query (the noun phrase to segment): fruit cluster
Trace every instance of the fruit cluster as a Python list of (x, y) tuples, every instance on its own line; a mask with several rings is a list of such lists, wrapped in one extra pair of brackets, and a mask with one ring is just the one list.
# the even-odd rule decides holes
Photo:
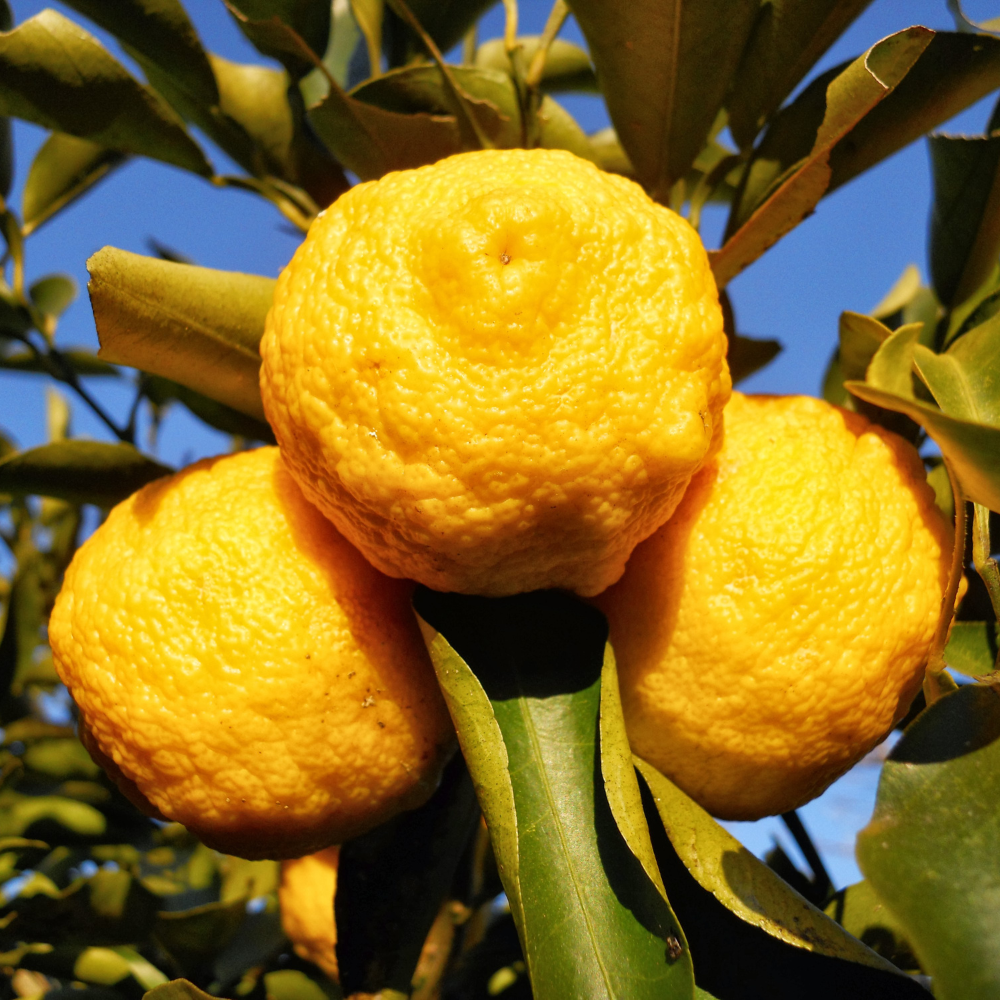
[(58, 671), (77, 701), (86, 745), (128, 796), (148, 812), (184, 823), (212, 847), (249, 857), (293, 858), (339, 843), (426, 799), (455, 741), (410, 604), (413, 584), (490, 596), (558, 586), (594, 599), (609, 617), (633, 747), (718, 815), (746, 818), (789, 809), (816, 794), (886, 734), (916, 692), (946, 586), (950, 536), (912, 447), (867, 420), (815, 400), (732, 396), (722, 315), (706, 254), (691, 226), (635, 186), (565, 152), (509, 150), (465, 154), (353, 188), (322, 214), (280, 279), (262, 346), (262, 400), (280, 446), (201, 462), (145, 488), (115, 509), (74, 558), (52, 617), (50, 636)]

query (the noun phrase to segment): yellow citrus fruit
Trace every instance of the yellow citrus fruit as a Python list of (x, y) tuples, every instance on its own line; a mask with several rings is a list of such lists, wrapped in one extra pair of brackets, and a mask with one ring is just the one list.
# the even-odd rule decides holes
[(623, 579), (596, 601), (609, 617), (611, 641), (619, 664), (624, 712), (632, 747), (712, 813), (727, 819), (753, 819), (790, 810), (814, 797), (885, 737), (918, 691), (947, 583), (953, 532), (937, 508), (919, 456), (907, 442), (860, 416), (807, 397), (748, 397), (735, 393), (726, 410), (722, 450), (695, 478), (673, 518), (634, 553)]
[(279, 280), (263, 340), (261, 385), (266, 412), (290, 467), (306, 494), (380, 571), (440, 589), (496, 596), (552, 586), (595, 595), (619, 577), (631, 549), (669, 517), (712, 445), (730, 389), (721, 312), (707, 257), (695, 231), (678, 215), (651, 201), (639, 186), (561, 150), (491, 150), (461, 155), (352, 188), (319, 217)]
[(282, 862), (278, 893), (282, 928), (300, 957), (317, 965), (333, 980), (338, 980), (338, 965), (335, 948), (337, 939), (334, 912), (334, 898), (336, 890), (339, 855), (339, 847), (331, 847), (317, 853)]
[(299, 856), (356, 834), (429, 797), (451, 744), (453, 732), (410, 606), (411, 584), (388, 579), (370, 566), (305, 499), (284, 466), (275, 447), (204, 461), (149, 485), (117, 507), (74, 557), (52, 615), (49, 634), (58, 672), (80, 708), (83, 738), (132, 800), (188, 827), (213, 848), (250, 858)]

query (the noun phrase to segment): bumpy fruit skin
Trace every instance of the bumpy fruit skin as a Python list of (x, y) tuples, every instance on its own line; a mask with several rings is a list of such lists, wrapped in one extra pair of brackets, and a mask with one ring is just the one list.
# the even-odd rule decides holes
[(459, 155), (416, 170), (395, 173), (351, 189), (322, 214), (280, 278), (262, 342), (261, 385), (265, 409), (288, 464), (306, 494), (380, 571), (446, 590), (495, 596), (555, 586), (595, 595), (619, 577), (631, 549), (667, 519), (712, 446), (731, 386), (718, 295), (700, 239), (684, 219), (650, 200), (640, 187), (561, 150), (493, 150)]
[(149, 485), (117, 507), (73, 559), (52, 615), (49, 634), (58, 671), (80, 708), (83, 739), (130, 799), (156, 815), (181, 822), (214, 848), (249, 858), (298, 856), (350, 837), (429, 797), (453, 740), (452, 729), (410, 606), (411, 585), (378, 574), (304, 498), (273, 447), (202, 462)]
[(953, 533), (936, 506), (918, 454), (907, 442), (858, 415), (807, 397), (746, 397), (735, 393), (725, 412), (724, 444), (718, 456), (697, 474), (673, 518), (634, 552), (622, 581), (596, 600), (610, 620), (610, 637), (618, 661), (626, 723), (632, 747), (717, 817), (746, 820), (790, 810), (813, 798), (885, 737), (918, 691), (948, 578)]
[(335, 950), (337, 938), (334, 914), (334, 906), (339, 858), (339, 847), (334, 846), (308, 856), (282, 862), (278, 892), (282, 928), (300, 957), (317, 965), (333, 980), (338, 980), (338, 964)]

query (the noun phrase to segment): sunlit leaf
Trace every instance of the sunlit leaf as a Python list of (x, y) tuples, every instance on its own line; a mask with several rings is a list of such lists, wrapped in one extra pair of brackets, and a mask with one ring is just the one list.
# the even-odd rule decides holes
[(27, 748), (22, 756), (25, 766), (31, 769), (58, 779), (63, 779), (75, 776), (94, 778), (100, 775), (101, 769), (94, 763), (85, 749), (75, 738), (45, 740)]
[(831, 45), (857, 16), (870, 4), (870, 0), (772, 0), (761, 5), (750, 36), (732, 82), (732, 93), (727, 102), (730, 131), (741, 149), (749, 148), (760, 129)]
[(995, 862), (1000, 852), (1000, 814), (995, 807), (1000, 791), (1000, 691), (989, 685), (967, 685), (936, 701), (910, 725), (883, 767), (874, 815), (857, 840), (857, 856), (862, 870), (883, 904), (902, 926), (934, 984), (934, 994), (942, 1000), (985, 1000), (996, 996), (1000, 986), (1000, 930), (995, 919), (1000, 890), (1000, 870)]
[(830, 158), (831, 175), (829, 189), (833, 191), (848, 181), (930, 131), (1000, 87), (1000, 39), (982, 35), (938, 31), (905, 78), (882, 103), (857, 124), (848, 137), (835, 148)]
[(414, 602), (491, 835), (501, 875), (522, 940), (535, 998), (630, 996), (655, 998), (690, 997), (693, 987), (690, 959), (683, 935), (664, 898), (622, 836), (603, 789), (597, 733), (607, 624), (596, 611), (559, 592), (541, 592), (500, 600), (436, 594), (421, 587)]
[(90, 503), (103, 507), (113, 506), (146, 484), (174, 471), (139, 452), (130, 445), (73, 439), (50, 444), (14, 454), (0, 462), (0, 492), (21, 496), (26, 495), (54, 496), (75, 503)]
[(712, 267), (719, 285), (724, 285), (800, 222), (814, 208), (830, 185), (831, 174), (830, 155), (836, 145), (905, 78), (935, 34), (923, 27), (913, 27), (887, 37), (845, 68), (835, 69), (817, 79), (775, 119), (758, 148), (744, 176), (744, 184), (731, 212), (725, 244), (712, 255)]
[[(572, 92), (598, 92), (596, 75), (588, 53), (577, 45), (556, 37), (549, 47), (539, 89), (549, 93)], [(475, 67), (500, 70), (507, 73), (512, 73), (511, 61), (502, 38), (494, 38), (482, 42), (476, 49)], [(519, 36), (518, 41), (522, 46), (524, 64), (529, 65), (538, 49), (540, 36)]]
[(32, 162), (25, 185), (22, 202), (25, 234), (32, 232), (53, 215), (88, 190), (111, 171), (125, 162), (126, 154), (91, 141), (57, 131), (52, 133), (39, 149)]
[(87, 32), (53, 10), (45, 10), (8, 33), (0, 34), (0, 111), (119, 151), (147, 156), (205, 175), (212, 174), (210, 165), (175, 113), (151, 91), (140, 84)]
[(994, 669), (996, 663), (1000, 633), (996, 624), (992, 622), (978, 622), (958, 621), (953, 624), (945, 652), (945, 660), (949, 667), (969, 676), (979, 676), (991, 673)]
[(78, 835), (91, 837), (103, 834), (107, 825), (105, 817), (96, 809), (88, 804), (52, 795), (28, 796), (5, 792), (0, 800), (0, 836), (22, 836), (35, 824), (45, 820), (51, 821)]
[(920, 971), (919, 964), (900, 924), (895, 920), (878, 899), (869, 883), (864, 880), (839, 891), (824, 911), (843, 926), (848, 932), (898, 967), (908, 971)]
[(481, 817), (474, 790), (460, 753), (450, 763), (434, 796), (420, 809), (408, 812), (361, 837), (343, 844), (339, 856), (335, 909), (338, 932), (337, 951), (340, 980), (346, 994), (373, 993), (388, 989), (408, 993), (424, 942), (449, 891), (459, 862)]
[(273, 293), (273, 279), (168, 262), (106, 247), (87, 261), (91, 277), (89, 289), (101, 346), (100, 357), (117, 364), (126, 364), (177, 382), (259, 420), (264, 420), (258, 380), (260, 361), (258, 346)]
[(760, 6), (758, 0), (705, 0), (699, 3), (655, 0), (573, 0), (570, 4), (588, 43), (613, 124), (640, 181), (654, 198), (667, 204), (672, 184), (684, 177), (705, 142), (720, 109)]

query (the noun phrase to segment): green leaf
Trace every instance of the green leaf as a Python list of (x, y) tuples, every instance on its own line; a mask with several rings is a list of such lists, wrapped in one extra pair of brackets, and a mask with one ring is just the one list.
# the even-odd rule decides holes
[(912, 972), (920, 972), (920, 966), (906, 937), (905, 931), (880, 902), (870, 884), (865, 880), (840, 890), (824, 911), (843, 926), (848, 932), (901, 969)]
[(838, 145), (830, 157), (831, 177), (828, 191), (832, 191), (928, 132), (1000, 87), (1000, 39), (969, 33), (938, 32), (905, 78), (882, 103), (857, 124), (846, 140)]
[(376, 993), (388, 989), (408, 993), (424, 942), (440, 909), (448, 897), (460, 858), (477, 827), (480, 812), (470, 777), (459, 753), (447, 767), (438, 790), (422, 808), (408, 812), (366, 834), (341, 846), (338, 865), (335, 910), (338, 930), (337, 951), (341, 987), (347, 995)]
[(57, 131), (52, 133), (39, 149), (32, 162), (25, 185), (22, 202), (25, 236), (32, 232), (53, 215), (73, 201), (126, 160), (126, 154), (93, 142)]
[(208, 177), (213, 172), (210, 165), (175, 113), (151, 91), (136, 81), (95, 39), (76, 24), (52, 10), (45, 10), (8, 33), (0, 34), (0, 111), (123, 152), (151, 157)]
[(750, 338), (737, 334), (729, 336), (727, 360), (734, 385), (758, 371), (771, 362), (782, 350), (782, 344), (775, 340)]
[(981, 676), (991, 673), (995, 668), (1000, 640), (1000, 626), (993, 622), (981, 622), (955, 621), (952, 626), (945, 652), (945, 660), (948, 666), (968, 676)]
[[(120, 375), (118, 368), (100, 359), (90, 351), (83, 349), (68, 348), (59, 352), (62, 358), (78, 376), (93, 376), (116, 377)], [(50, 368), (32, 352), (21, 351), (7, 355), (0, 355), (0, 368), (13, 371), (50, 374)]]
[(760, 6), (758, 0), (704, 0), (700, 3), (654, 0), (572, 0), (570, 5), (588, 42), (612, 122), (640, 181), (655, 199), (667, 204), (673, 184), (684, 177), (706, 141), (720, 109)]
[(590, 135), (591, 158), (604, 170), (634, 179), (635, 171), (613, 128), (606, 128)]
[(95, 778), (100, 775), (101, 769), (91, 758), (80, 742), (74, 738), (45, 740), (27, 748), (22, 756), (25, 766), (36, 771), (58, 779), (64, 779), (75, 776)]
[(316, 63), (297, 45), (289, 45), (289, 32), (293, 33), (316, 60), (322, 59), (329, 39), (332, 5), (312, 0), (225, 0), (227, 6), (243, 33), (262, 54), (279, 60), (296, 81), (312, 69)]
[(29, 796), (5, 793), (0, 800), (0, 836), (23, 836), (34, 824), (44, 821), (52, 821), (76, 835), (86, 837), (98, 836), (104, 833), (107, 825), (105, 817), (91, 805), (52, 795)]
[(59, 317), (70, 306), (77, 296), (77, 288), (76, 283), (70, 276), (61, 274), (53, 274), (38, 280), (29, 287), (29, 297), (37, 309), (44, 314)]
[(173, 471), (127, 445), (74, 439), (57, 442), (14, 454), (0, 462), (0, 492), (17, 496), (38, 495), (55, 497), (74, 503), (88, 503), (107, 508), (119, 503), (144, 485)]
[(774, 120), (745, 172), (743, 187), (733, 204), (724, 245), (712, 255), (712, 267), (719, 285), (724, 285), (806, 217), (827, 191), (831, 178), (830, 156), (835, 146), (905, 78), (935, 34), (923, 27), (912, 27), (885, 38), (844, 68), (836, 68), (818, 78)]
[(143, 1000), (218, 1000), (202, 990), (186, 979), (181, 978), (173, 980), (155, 987), (144, 994)]
[(893, 333), (890, 329), (873, 317), (848, 311), (840, 314), (839, 327), (839, 358), (845, 379), (863, 379), (871, 361), (883, 343)]
[(1000, 314), (958, 338), (945, 354), (937, 354), (917, 343), (913, 350), (913, 364), (944, 413), (958, 418), (1000, 427)]
[(163, 911), (157, 914), (153, 928), (153, 933), (157, 941), (171, 956), (184, 974), (199, 979), (210, 972), (216, 954), (234, 938), (246, 916), (245, 900), (239, 899), (228, 902), (216, 902), (182, 911)]
[(157, 376), (146, 376), (143, 380), (143, 394), (159, 409), (175, 401), (181, 403), (195, 416), (210, 426), (227, 434), (251, 440), (275, 444), (274, 434), (267, 423), (249, 416), (168, 379)]
[(962, 302), (984, 283), (995, 267), (1000, 244), (1000, 135), (975, 137), (937, 135), (929, 138), (934, 180), (934, 201), (931, 219), (930, 252), (931, 274), (938, 297), (946, 305)]
[(727, 102), (730, 131), (741, 149), (749, 149), (760, 129), (831, 45), (869, 4), (871, 0), (773, 0), (761, 5), (752, 32), (732, 81), (732, 92)]
[[(495, 4), (497, 0), (409, 0), (408, 7), (416, 19), (442, 52), (446, 52), (459, 42), (485, 11)], [(409, 61), (413, 55), (425, 53), (425, 49), (417, 38), (391, 9), (386, 11), (383, 33), (386, 38), (390, 65), (394, 67)]]
[[(588, 53), (577, 45), (556, 37), (549, 47), (540, 86), (541, 90), (548, 93), (573, 92), (598, 92), (597, 78)], [(474, 65), (478, 68), (499, 70), (510, 74), (514, 71), (503, 38), (494, 38), (483, 42), (477, 47)], [(522, 57), (525, 65), (530, 65), (539, 45), (540, 36), (519, 36), (517, 40), (522, 47)]]
[(603, 787), (615, 777), (602, 769), (598, 730), (607, 625), (597, 611), (557, 591), (494, 599), (444, 595), (419, 588), (414, 602), (490, 832), (501, 876), (520, 934), (535, 998), (691, 998), (694, 979), (684, 936), (665, 900), (620, 832)]
[(643, 790), (655, 853), (669, 895), (690, 942), (698, 986), (720, 997), (766, 997), (770, 1000), (799, 1000), (804, 997), (863, 997), (867, 1000), (926, 1000), (926, 992), (801, 897), (656, 770), (636, 758), (644, 782)]
[(137, 60), (144, 64), (152, 64), (168, 75), (175, 87), (183, 92), (190, 103), (209, 107), (218, 103), (218, 93), (212, 69), (193, 25), (179, 0), (119, 0), (110, 4), (102, 0), (67, 0), (67, 4), (115, 36)]
[(91, 277), (89, 288), (103, 359), (168, 378), (259, 420), (265, 419), (259, 391), (259, 342), (273, 294), (274, 279), (220, 271), (160, 260), (106, 247), (87, 261)]
[(884, 764), (873, 819), (857, 838), (858, 863), (884, 906), (900, 922), (934, 984), (934, 995), (944, 1000), (988, 1000), (1000, 992), (1000, 929), (995, 918), (1000, 897), (1000, 814), (995, 807), (1000, 795), (1000, 691), (989, 685), (966, 685), (936, 701), (911, 724)]
[(760, 929), (778, 940), (795, 947), (888, 971), (896, 971), (889, 963), (856, 940), (839, 925), (793, 890), (766, 865), (747, 850), (700, 806), (651, 765), (636, 757), (635, 764), (650, 790), (661, 822), (673, 848), (693, 878), (729, 910), (747, 924)]

